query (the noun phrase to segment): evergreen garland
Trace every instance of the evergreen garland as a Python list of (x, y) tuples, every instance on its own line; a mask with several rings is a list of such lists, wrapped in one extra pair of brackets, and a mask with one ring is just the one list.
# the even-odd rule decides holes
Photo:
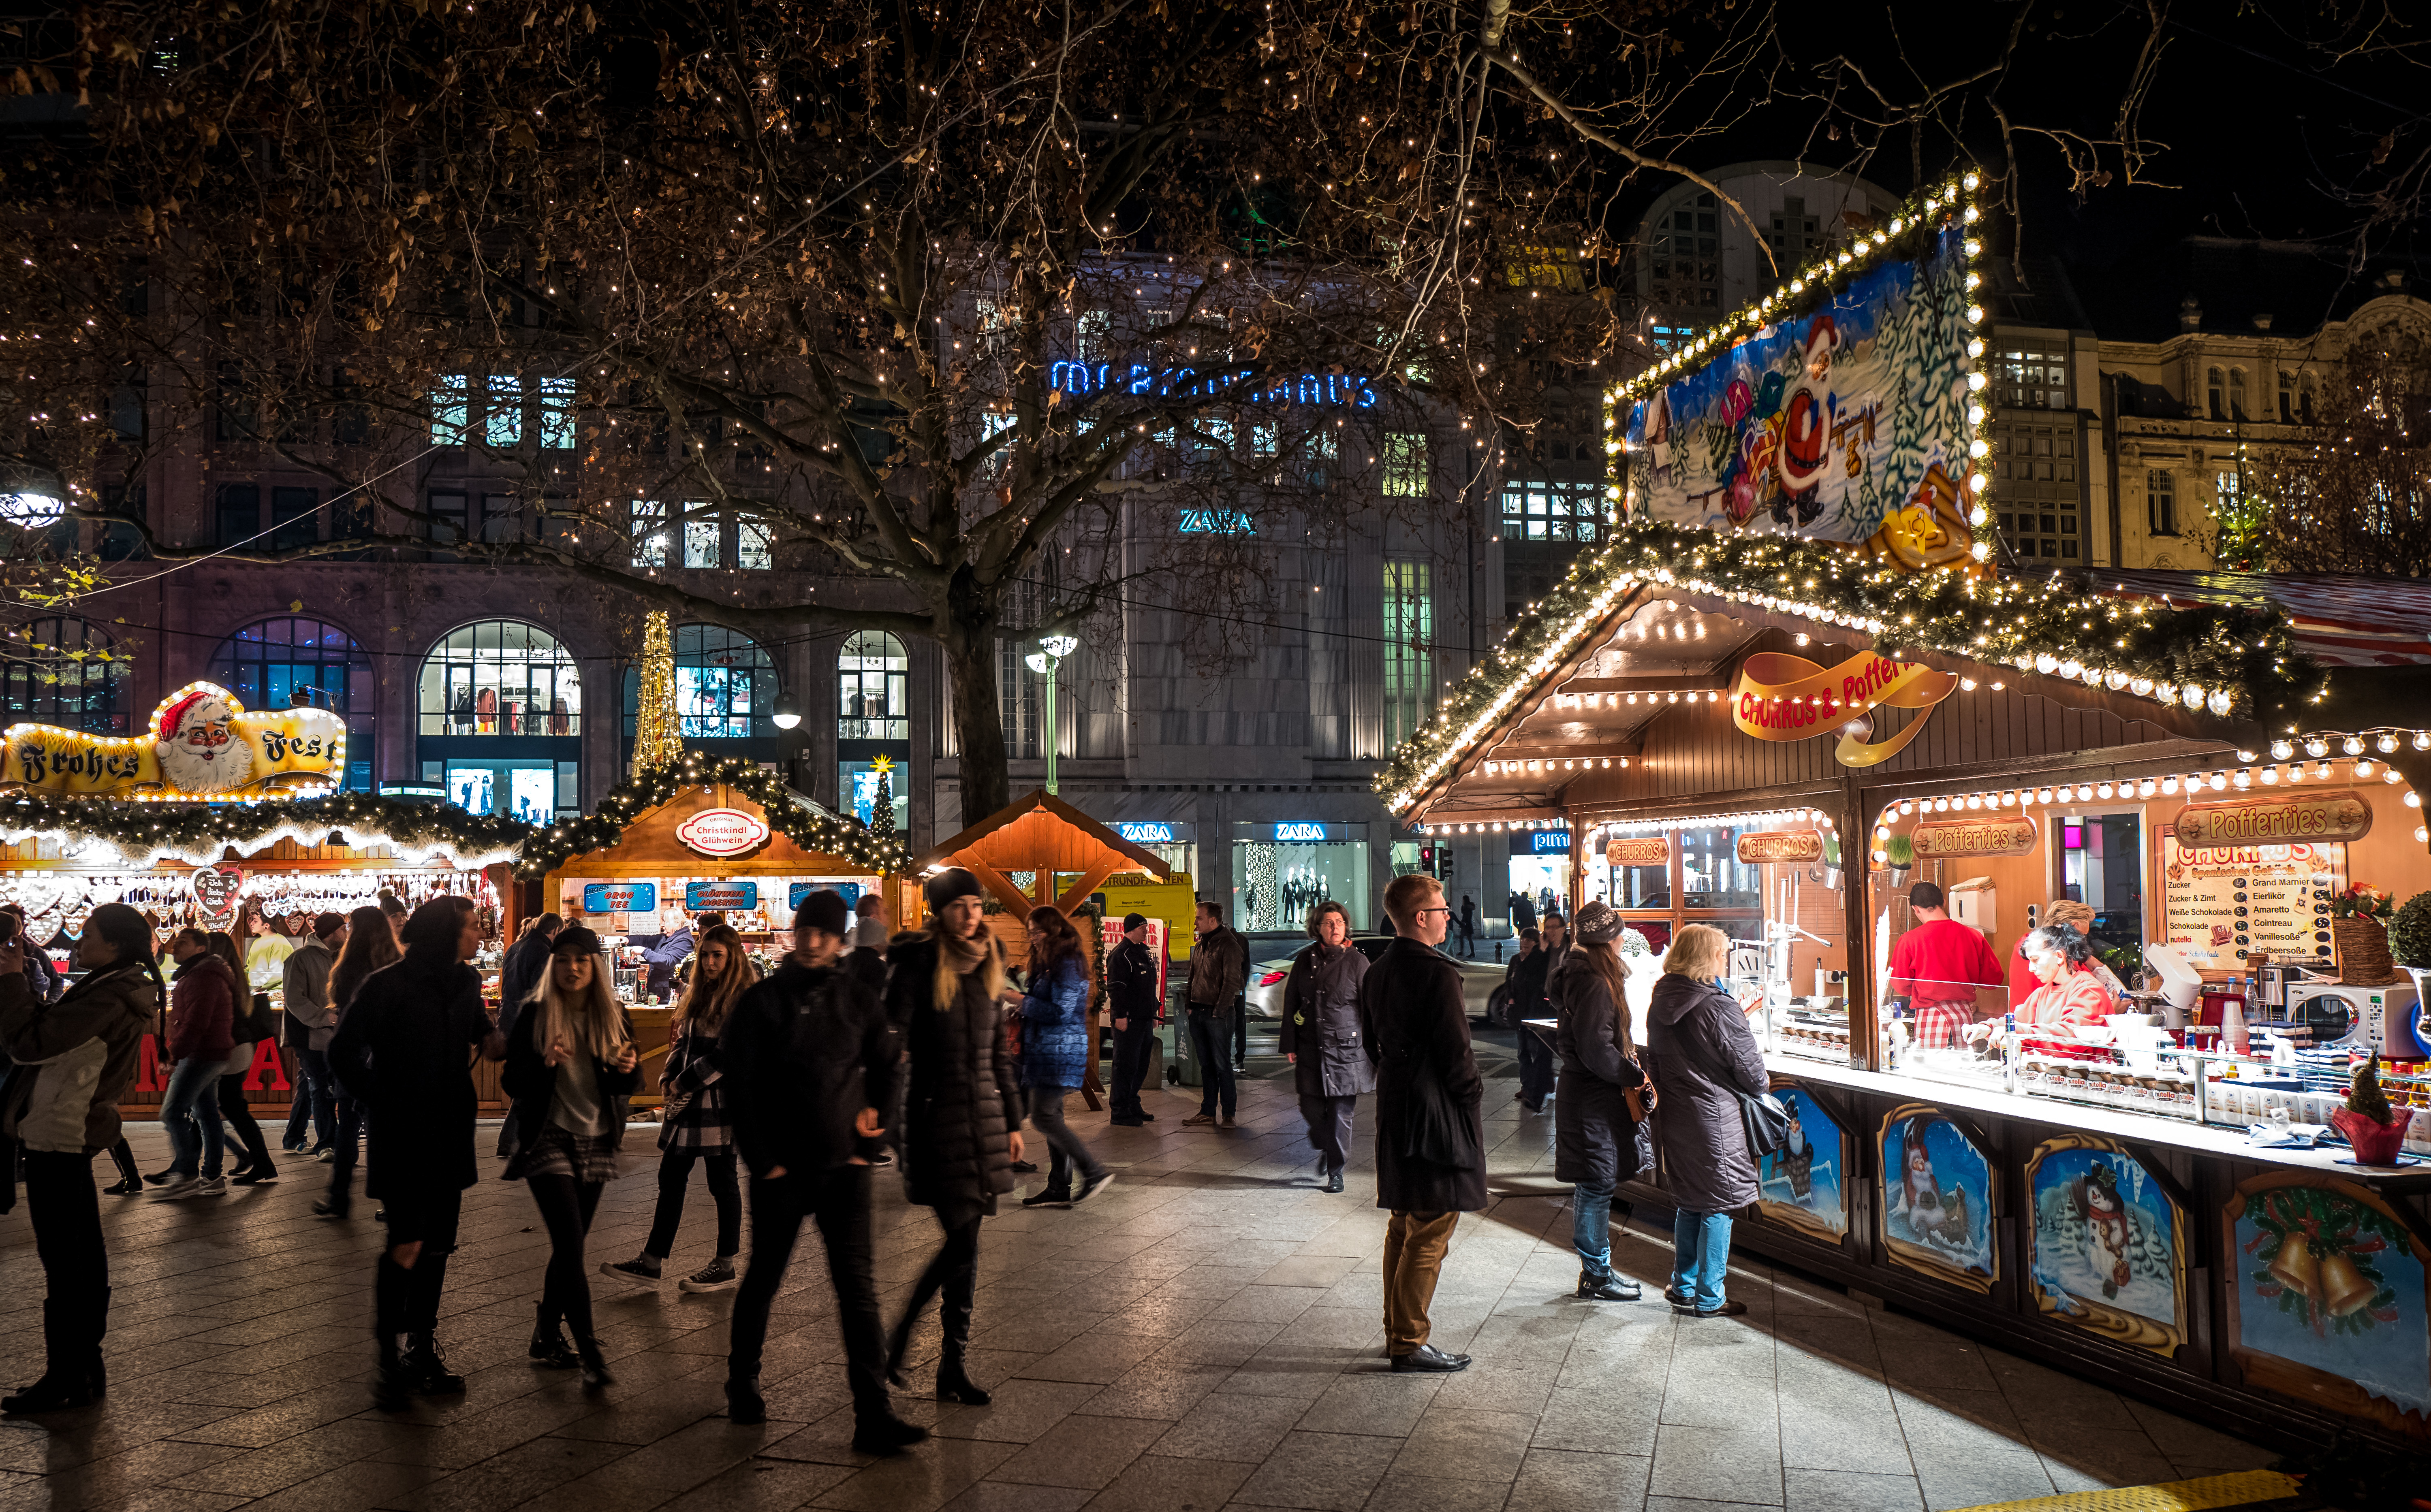
[(407, 803), (369, 793), (344, 791), (308, 799), (273, 799), (243, 803), (162, 803), (63, 797), (32, 790), (0, 799), (0, 832), (14, 839), (35, 835), (59, 835), (75, 840), (107, 840), (126, 853), (130, 866), (165, 856), (203, 865), (217, 862), (226, 846), (245, 850), (277, 839), (283, 829), (304, 844), (376, 844), (384, 839), (413, 850), (444, 845), (460, 864), (474, 865), (510, 857), (527, 846), (537, 826), (510, 817), (476, 815), (455, 806)]
[(877, 874), (908, 871), (912, 858), (899, 842), (847, 819), (837, 819), (800, 805), (783, 780), (748, 760), (687, 752), (678, 760), (661, 763), (623, 782), (604, 795), (595, 813), (562, 818), (532, 833), (516, 866), (519, 876), (542, 876), (573, 857), (614, 846), (644, 814), (673, 800), (683, 788), (727, 786), (761, 807), (771, 829), (805, 850), (831, 855)]
[(1615, 525), (1606, 547), (1577, 561), (1568, 574), (1447, 698), (1439, 714), (1400, 747), (1374, 785), (1396, 811), (1434, 780), (1593, 628), (1628, 591), (1641, 588), (1718, 597), (1848, 627), (1887, 656), (1920, 650), (2062, 677), (2161, 702), (2290, 728), (2304, 706), (2325, 696), (2328, 674), (2297, 649), (2286, 618), (2270, 605), (2169, 606), (2147, 598), (2095, 592), (2060, 572), (2028, 577), (1978, 577), (1961, 566), (1909, 573), (1847, 545), (1767, 533), (1730, 534), (1635, 518)]

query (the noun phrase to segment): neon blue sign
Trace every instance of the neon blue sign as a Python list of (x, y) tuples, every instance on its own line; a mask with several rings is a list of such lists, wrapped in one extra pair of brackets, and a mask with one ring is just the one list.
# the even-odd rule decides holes
[(1531, 849), (1534, 854), (1568, 854), (1571, 849), (1571, 834), (1567, 828), (1531, 832), (1530, 838)]
[[(1114, 391), (1134, 395), (1216, 394), (1247, 380), (1248, 372), (1212, 374), (1202, 377), (1191, 367), (1158, 368), (1137, 362), (1120, 365), (1066, 358), (1049, 364), (1050, 388), (1074, 396)], [(1246, 394), (1249, 403), (1332, 405), (1367, 410), (1379, 400), (1370, 378), (1349, 374), (1313, 373), (1277, 380)]]
[(1118, 835), (1126, 841), (1136, 844), (1167, 844), (1175, 842), (1172, 824), (1163, 822), (1118, 822), (1114, 827)]

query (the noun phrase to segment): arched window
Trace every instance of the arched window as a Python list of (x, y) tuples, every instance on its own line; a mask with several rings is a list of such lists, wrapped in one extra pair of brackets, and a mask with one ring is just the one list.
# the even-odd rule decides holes
[[(776, 663), (758, 642), (743, 633), (714, 624), (690, 623), (676, 627), (673, 638), (673, 656), (680, 736), (686, 739), (773, 739), (776, 731), (770, 717), (780, 690)], [(637, 669), (628, 666), (623, 684), (623, 738), (629, 744), (635, 738), (639, 691)]]
[(419, 677), (417, 751), (424, 781), (444, 783), (447, 801), (473, 812), (510, 815), (540, 823), (578, 806), (582, 690), (579, 667), (571, 654), (548, 632), (524, 622), (494, 620), (468, 624), (447, 634), (428, 653)]
[(890, 801), (898, 831), (909, 827), (909, 661), (901, 640), (884, 632), (862, 631), (848, 637), (839, 656), (837, 719), (840, 806), (865, 823), (872, 821), (881, 786)]
[(133, 733), (126, 686), (126, 664), (109, 653), (113, 643), (105, 631), (77, 616), (35, 619), (0, 640), (0, 677), (5, 679), (6, 723), (38, 723), (96, 735), (124, 736)]
[(269, 709), (306, 706), (324, 708), (340, 715), (347, 725), (345, 788), (370, 791), (375, 784), (377, 686), (370, 656), (344, 630), (317, 619), (277, 616), (243, 627), (222, 642), (213, 656), (209, 676), (232, 690), (247, 708)]
[(2207, 369), (2206, 395), (2207, 399), (2207, 412), (2210, 419), (2217, 421), (2227, 419), (2223, 372), (2219, 366)]

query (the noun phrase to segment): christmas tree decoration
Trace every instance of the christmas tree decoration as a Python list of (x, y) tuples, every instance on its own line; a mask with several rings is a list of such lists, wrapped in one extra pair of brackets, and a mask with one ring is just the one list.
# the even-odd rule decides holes
[[(763, 809), (769, 827), (804, 850), (834, 856), (868, 872), (883, 874), (908, 870), (913, 859), (895, 836), (806, 805), (780, 778), (749, 760), (688, 752), (637, 773), (603, 795), (595, 813), (563, 817), (533, 831), (515, 863), (518, 875), (542, 877), (573, 857), (614, 846), (644, 814), (673, 800), (682, 789), (726, 788)], [(892, 824), (891, 802), (885, 810)]]
[(872, 803), (872, 818), (867, 827), (873, 839), (884, 843), (897, 842), (897, 835), (891, 785), (892, 779), (892, 761), (881, 754), (873, 764), (877, 774), (877, 783)]
[(643, 649), (637, 674), (636, 735), (629, 773), (637, 781), (651, 768), (681, 759), (683, 755), (669, 619), (666, 611), (651, 611), (646, 617)]
[(213, 804), (71, 799), (29, 791), (0, 799), (0, 839), (13, 844), (31, 839), (55, 839), (78, 862), (143, 870), (168, 859), (203, 867), (221, 861), (229, 849), (249, 854), (286, 839), (310, 846), (336, 843), (359, 850), (388, 846), (403, 863), (420, 865), (443, 856), (461, 868), (471, 869), (519, 857), (537, 827), (507, 817), (470, 814), (460, 807), (403, 803), (367, 793), (341, 792), (319, 797)]

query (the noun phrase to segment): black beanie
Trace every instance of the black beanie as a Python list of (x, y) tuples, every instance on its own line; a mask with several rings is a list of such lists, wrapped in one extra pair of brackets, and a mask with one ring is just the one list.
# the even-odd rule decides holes
[(795, 929), (811, 928), (840, 937), (847, 933), (850, 910), (840, 892), (826, 888), (812, 892), (803, 900), (795, 912), (793, 925)]
[(924, 889), (925, 898), (931, 913), (940, 912), (947, 904), (964, 896), (985, 898), (984, 890), (975, 876), (967, 870), (953, 867), (927, 880)]
[(1148, 922), (1146, 916), (1137, 912), (1128, 913), (1123, 922), (1123, 931), (1127, 934), (1132, 930), (1143, 926)]

